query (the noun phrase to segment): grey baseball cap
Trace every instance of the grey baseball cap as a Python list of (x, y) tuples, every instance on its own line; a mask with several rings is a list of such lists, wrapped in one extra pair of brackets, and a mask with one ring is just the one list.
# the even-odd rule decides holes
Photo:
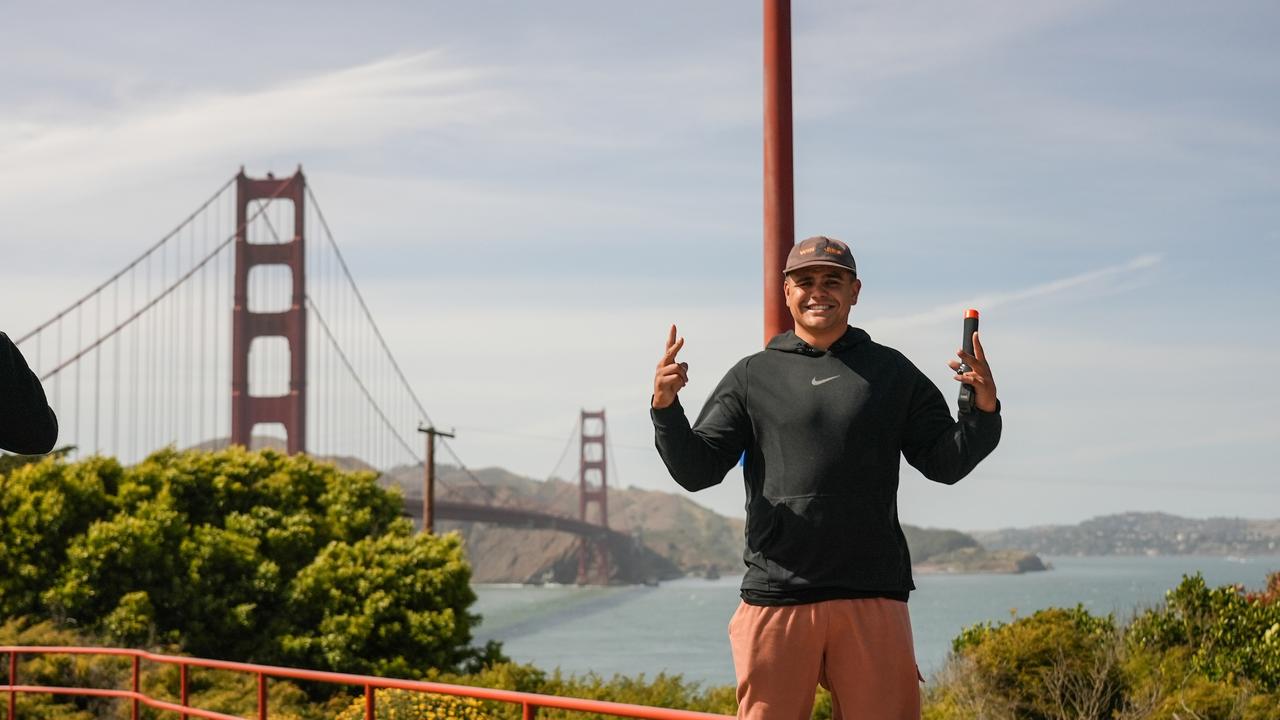
[(806, 239), (795, 245), (789, 253), (784, 271), (784, 275), (800, 268), (818, 265), (834, 266), (845, 269), (857, 276), (856, 264), (850, 249), (844, 242), (824, 236), (815, 236)]

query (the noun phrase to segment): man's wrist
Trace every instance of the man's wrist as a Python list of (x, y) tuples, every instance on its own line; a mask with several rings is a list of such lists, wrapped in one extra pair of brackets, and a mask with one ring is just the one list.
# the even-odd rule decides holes
[(683, 413), (683, 409), (680, 403), (678, 395), (673, 398), (669, 404), (661, 406), (656, 404), (656, 398), (651, 398), (651, 402), (650, 406), (652, 411), (665, 416), (669, 413), (676, 412)]

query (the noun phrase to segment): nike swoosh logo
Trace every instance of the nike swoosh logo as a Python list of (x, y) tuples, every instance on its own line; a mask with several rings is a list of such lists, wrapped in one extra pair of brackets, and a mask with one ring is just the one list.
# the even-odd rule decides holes
[(811, 380), (811, 384), (814, 386), (818, 386), (835, 379), (839, 377), (838, 374), (837, 376), (833, 376), (819, 380), (816, 377)]

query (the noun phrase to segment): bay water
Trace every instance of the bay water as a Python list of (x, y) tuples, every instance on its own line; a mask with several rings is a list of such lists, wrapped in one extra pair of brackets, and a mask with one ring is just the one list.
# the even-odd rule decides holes
[[(730, 684), (734, 679), (726, 629), (738, 601), (738, 576), (717, 579), (687, 578), (649, 586), (600, 587), (497, 585), (477, 585), (475, 610), (484, 617), (475, 634), (478, 641), (500, 640), (511, 659), (579, 675), (592, 671), (604, 676), (673, 673), (707, 685)], [(1239, 558), (1188, 556), (1163, 557), (1045, 557), (1052, 570), (1020, 575), (919, 575), (909, 603), (918, 662), (926, 678), (943, 666), (953, 638), (965, 627), (983, 621), (1007, 621), (1047, 607), (1073, 607), (1078, 604), (1095, 614), (1112, 614), (1125, 623), (1138, 611), (1161, 604), (1166, 591), (1177, 586), (1184, 574), (1201, 573), (1210, 585), (1234, 584), (1260, 589), (1268, 572), (1280, 571), (1280, 556)]]

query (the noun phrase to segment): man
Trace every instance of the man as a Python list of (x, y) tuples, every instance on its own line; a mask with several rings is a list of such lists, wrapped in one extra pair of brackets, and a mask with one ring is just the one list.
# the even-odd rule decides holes
[(17, 348), (4, 333), (0, 331), (0, 449), (19, 454), (40, 454), (50, 452), (57, 440), (57, 424), (55, 414), (48, 404), (39, 380), (26, 364), (25, 360)]
[(920, 718), (920, 693), (906, 601), (913, 585), (909, 554), (896, 509), (900, 454), (931, 480), (952, 485), (972, 470), (998, 443), (1001, 426), (995, 383), (976, 332), (972, 356), (961, 351), (950, 364), (958, 381), (974, 386), (976, 409), (954, 420), (939, 389), (899, 352), (876, 343), (846, 321), (862, 290), (853, 256), (844, 242), (815, 236), (793, 247), (785, 268), (784, 294), (796, 328), (773, 338), (765, 350), (740, 360), (719, 383), (691, 429), (677, 396), (687, 382), (688, 364), (676, 361), (684, 342), (673, 325), (655, 376), (651, 411), (659, 453), (676, 482), (692, 492), (719, 483), (744, 454), (747, 517), (741, 602), (729, 625), (741, 719), (807, 720), (819, 682), (832, 692), (835, 717), (875, 719)]

